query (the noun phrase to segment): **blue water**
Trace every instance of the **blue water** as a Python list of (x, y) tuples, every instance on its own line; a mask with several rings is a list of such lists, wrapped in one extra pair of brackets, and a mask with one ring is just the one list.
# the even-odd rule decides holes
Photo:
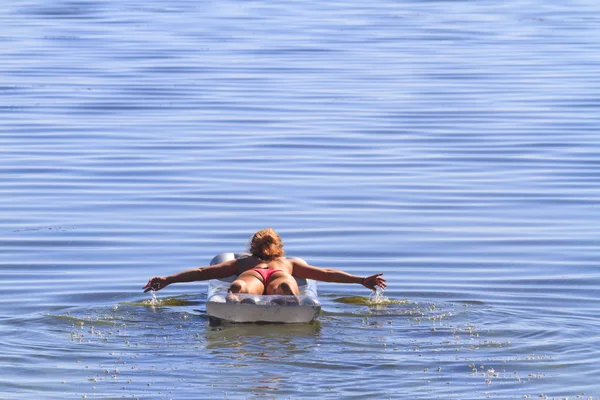
[[(600, 4), (592, 1), (428, 1), (224, 2), (173, 1), (161, 4), (136, 1), (8, 1), (0, 5), (0, 275), (3, 285), (0, 295), (0, 399), (138, 398), (143, 399), (387, 398), (419, 399), (600, 398), (600, 228)], [(405, 303), (371, 306), (344, 302), (349, 297), (370, 295), (362, 286), (321, 283), (319, 289), (323, 311), (317, 323), (301, 325), (209, 325), (205, 310), (206, 283), (174, 285), (158, 293), (161, 306), (151, 307), (141, 288), (149, 278), (208, 264), (217, 252), (243, 251), (254, 231), (270, 226), (282, 235), (287, 253), (317, 265), (363, 275), (382, 272), (388, 281), (385, 296)]]

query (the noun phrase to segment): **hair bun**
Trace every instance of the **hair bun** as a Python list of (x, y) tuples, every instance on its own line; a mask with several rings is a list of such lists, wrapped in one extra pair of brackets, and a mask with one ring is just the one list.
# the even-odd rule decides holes
[(266, 228), (254, 234), (251, 240), (250, 247), (250, 253), (262, 260), (269, 261), (283, 256), (284, 254), (282, 241), (279, 235), (271, 228)]

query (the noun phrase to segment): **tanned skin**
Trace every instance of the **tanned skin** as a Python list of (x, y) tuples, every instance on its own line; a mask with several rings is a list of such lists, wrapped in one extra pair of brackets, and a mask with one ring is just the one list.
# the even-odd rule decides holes
[[(385, 290), (386, 282), (381, 273), (365, 277), (355, 275), (339, 270), (312, 266), (301, 260), (289, 259), (282, 257), (267, 261), (262, 260), (254, 255), (245, 258), (227, 261), (219, 264), (187, 270), (170, 276), (151, 278), (143, 288), (145, 292), (152, 290), (158, 291), (173, 283), (193, 282), (214, 279), (221, 279), (237, 275), (237, 279), (232, 284), (229, 291), (235, 293), (286, 295), (298, 295), (298, 287), (294, 277), (326, 282), (360, 284), (374, 291), (378, 287)], [(278, 271), (271, 275), (268, 282), (264, 282), (260, 274), (252, 268), (269, 268)]]

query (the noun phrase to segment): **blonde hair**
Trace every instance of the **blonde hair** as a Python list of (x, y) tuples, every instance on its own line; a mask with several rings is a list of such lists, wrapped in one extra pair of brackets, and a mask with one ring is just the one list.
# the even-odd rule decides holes
[(254, 256), (265, 261), (271, 261), (284, 255), (283, 244), (279, 235), (271, 228), (267, 228), (257, 232), (253, 236), (250, 243), (250, 253)]

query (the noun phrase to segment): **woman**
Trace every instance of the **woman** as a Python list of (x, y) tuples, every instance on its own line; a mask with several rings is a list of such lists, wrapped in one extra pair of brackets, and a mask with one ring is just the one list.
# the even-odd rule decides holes
[(166, 277), (152, 277), (144, 287), (145, 291), (154, 290), (160, 290), (172, 283), (199, 281), (224, 278), (237, 275), (237, 279), (232, 283), (229, 289), (231, 293), (279, 295), (298, 295), (299, 292), (295, 277), (327, 282), (348, 283), (358, 283), (372, 290), (378, 287), (384, 289), (386, 285), (381, 273), (366, 277), (357, 276), (338, 270), (322, 268), (309, 265), (304, 261), (284, 258), (283, 244), (278, 234), (272, 228), (267, 228), (256, 233), (252, 238), (250, 245), (250, 251), (251, 255), (245, 258), (237, 259), (210, 266), (189, 270)]

